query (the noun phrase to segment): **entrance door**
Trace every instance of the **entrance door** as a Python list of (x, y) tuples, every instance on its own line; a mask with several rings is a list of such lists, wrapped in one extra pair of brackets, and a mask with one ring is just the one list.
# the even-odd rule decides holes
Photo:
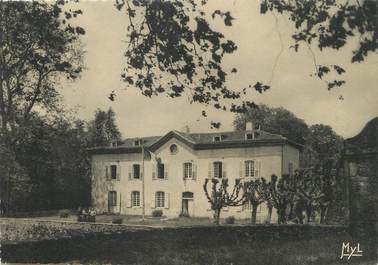
[(189, 217), (193, 215), (193, 193), (191, 192), (183, 192), (182, 197), (182, 207), (181, 216), (185, 217)]

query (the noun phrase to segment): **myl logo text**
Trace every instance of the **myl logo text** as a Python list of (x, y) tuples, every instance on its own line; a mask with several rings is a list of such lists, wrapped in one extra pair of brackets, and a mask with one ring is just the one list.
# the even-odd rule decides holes
[(342, 245), (341, 254), (340, 259), (342, 259), (346, 256), (348, 261), (351, 257), (361, 257), (363, 252), (360, 248), (360, 244), (358, 242), (357, 245), (353, 246), (348, 242), (347, 243), (343, 242)]

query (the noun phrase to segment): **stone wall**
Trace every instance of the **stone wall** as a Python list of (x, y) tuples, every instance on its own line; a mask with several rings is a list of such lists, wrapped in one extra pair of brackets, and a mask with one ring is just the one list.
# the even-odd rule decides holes
[(378, 117), (369, 122), (361, 132), (356, 136), (345, 141), (345, 148), (343, 157), (344, 171), (348, 181), (349, 193), (350, 225), (351, 231), (355, 234), (370, 234), (378, 232)]

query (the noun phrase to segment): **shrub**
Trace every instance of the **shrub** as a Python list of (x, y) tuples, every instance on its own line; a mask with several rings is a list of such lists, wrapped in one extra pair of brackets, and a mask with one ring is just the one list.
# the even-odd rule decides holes
[(234, 224), (235, 222), (235, 217), (234, 216), (230, 216), (226, 218), (225, 221), (226, 224)]
[(161, 217), (163, 215), (163, 211), (161, 210), (155, 210), (152, 212), (152, 216), (155, 217)]
[(113, 218), (112, 223), (115, 224), (122, 224), (123, 223), (123, 219), (120, 217), (115, 217), (117, 218)]
[(59, 213), (60, 218), (68, 218), (70, 214), (70, 211), (68, 210), (61, 210)]

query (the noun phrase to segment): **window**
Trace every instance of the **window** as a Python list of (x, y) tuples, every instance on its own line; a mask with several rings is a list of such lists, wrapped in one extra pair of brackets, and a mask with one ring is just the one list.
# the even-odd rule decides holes
[(111, 147), (117, 147), (117, 141), (113, 141), (115, 142), (111, 142)]
[(254, 165), (254, 161), (250, 160), (246, 160), (248, 161), (245, 161), (245, 177), (253, 177), (255, 176), (254, 171), (255, 166)]
[(134, 142), (134, 146), (140, 146), (140, 140), (135, 140)]
[[(253, 208), (251, 203), (252, 202), (248, 201), (242, 205), (242, 210), (245, 211), (252, 211)], [(256, 211), (257, 213), (261, 213), (262, 211), (262, 204), (259, 204), (257, 207)]]
[(115, 165), (111, 165), (110, 168), (111, 175), (111, 179), (117, 179), (117, 166)]
[(193, 177), (193, 164), (189, 162), (185, 163), (184, 164), (184, 179), (192, 179)]
[(157, 164), (158, 178), (160, 179), (164, 179), (165, 175), (165, 167), (163, 163), (159, 163)]
[(155, 199), (155, 203), (156, 207), (164, 207), (165, 205), (165, 193), (161, 191), (157, 191), (159, 192), (156, 192)]
[(255, 139), (260, 137), (260, 132), (254, 132), (253, 138)]
[(140, 192), (138, 191), (133, 191), (131, 194), (131, 199), (132, 207), (139, 207), (140, 205)]
[(140, 165), (138, 164), (133, 164), (133, 178), (136, 179), (140, 179)]
[(249, 201), (245, 202), (242, 206), (242, 210), (244, 211), (248, 211), (252, 210), (252, 206), (250, 202), (251, 201)]
[(294, 167), (293, 163), (289, 162), (288, 166), (288, 170), (290, 175), (293, 175), (294, 171)]
[(247, 133), (246, 136), (246, 140), (253, 140), (253, 134), (251, 133)]
[(222, 178), (222, 162), (217, 161), (219, 162), (215, 162), (213, 163), (214, 171), (214, 177), (217, 178)]
[(172, 154), (176, 154), (178, 149), (176, 144), (172, 144), (170, 147), (170, 153)]
[(214, 142), (220, 142), (221, 141), (221, 137), (219, 136), (214, 136), (213, 139)]
[(117, 204), (117, 192), (115, 191), (109, 191), (108, 194), (108, 200), (109, 206), (116, 206)]

